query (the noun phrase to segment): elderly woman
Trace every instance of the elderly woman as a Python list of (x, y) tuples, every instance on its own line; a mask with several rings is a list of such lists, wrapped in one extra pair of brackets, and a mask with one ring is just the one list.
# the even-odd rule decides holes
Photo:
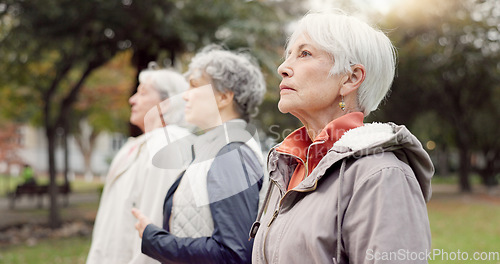
[(256, 130), (248, 129), (247, 121), (262, 99), (265, 89), (265, 83), (259, 68), (251, 62), (250, 57), (221, 49), (215, 46), (209, 46), (197, 54), (193, 59), (186, 74), (190, 87), (184, 96), (186, 103), (186, 121), (206, 131), (196, 139), (193, 146), (195, 159), (169, 191), (165, 199), (163, 229), (150, 223), (147, 217), (136, 209), (132, 211), (139, 221), (136, 226), (142, 239), (142, 252), (164, 263), (251, 263), (252, 242), (248, 240), (248, 231), (257, 215), (260, 191), (263, 183), (263, 170), (259, 145), (254, 138)]
[[(94, 226), (91, 246), (87, 259), (87, 263), (158, 263), (140, 252), (140, 241), (135, 234), (134, 225), (136, 221), (129, 211), (135, 206), (148, 214), (154, 223), (161, 224), (163, 219), (161, 207), (165, 195), (178, 176), (182, 172), (182, 168), (167, 170), (158, 168), (152, 164), (152, 154), (149, 145), (165, 145), (165, 131), (168, 131), (169, 138), (173, 141), (184, 138), (190, 134), (188, 130), (178, 126), (183, 120), (183, 105), (179, 106), (177, 100), (172, 100), (175, 96), (187, 90), (188, 84), (181, 74), (171, 70), (150, 68), (142, 71), (139, 75), (139, 85), (136, 92), (129, 100), (131, 107), (130, 122), (138, 127), (145, 133), (137, 137), (129, 139), (116, 155), (111, 164), (106, 180)], [(182, 156), (189, 162), (191, 156), (188, 151), (177, 151), (177, 156)], [(155, 113), (147, 118), (148, 113)]]
[(354, 18), (339, 11), (309, 13), (301, 20), (287, 43), (285, 60), (277, 69), (282, 78), (278, 107), (281, 112), (290, 113), (299, 119), (304, 126), (293, 132), (269, 152), (268, 163), (271, 183), (262, 211), (252, 229), (251, 236), (255, 236), (252, 263), (389, 263), (382, 256), (398, 257), (391, 263), (404, 263), (412, 260), (416, 263), (426, 263), (425, 252), (430, 250), (430, 233), (426, 205), (431, 195), (430, 182), (433, 172), (432, 163), (419, 142), (405, 127), (381, 123), (363, 124), (364, 117), (374, 110), (387, 93), (394, 77), (395, 65), (394, 49), (389, 39), (381, 32)]

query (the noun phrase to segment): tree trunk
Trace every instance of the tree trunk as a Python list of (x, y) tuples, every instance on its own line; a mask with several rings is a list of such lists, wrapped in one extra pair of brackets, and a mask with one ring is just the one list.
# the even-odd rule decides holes
[[(82, 154), (84, 161), (84, 174), (86, 179), (90, 181), (93, 177), (92, 172), (92, 168), (91, 159), (97, 137), (100, 133), (95, 129), (91, 128), (88, 124), (83, 121), (79, 123), (80, 128), (80, 132), (77, 134), (75, 134), (75, 139), (78, 146)], [(87, 177), (90, 175), (89, 179)]]
[(64, 157), (64, 184), (67, 185), (69, 184), (68, 178), (69, 166), (69, 157), (68, 138), (68, 129), (65, 124), (63, 130), (63, 132), (62, 137), (63, 135), (63, 139)]
[(55, 155), (56, 137), (55, 130), (49, 126), (46, 129), (46, 135), (48, 142), (48, 155), (49, 175), (50, 179), (49, 184), (50, 208), (49, 217), (49, 225), (51, 229), (59, 228), (62, 224), (57, 197), (58, 197), (58, 190), (56, 180), (56, 170)]
[(483, 153), (486, 162), (485, 167), (480, 172), (482, 179), (484, 185), (489, 188), (498, 185), (498, 181), (496, 177), (497, 174), (499, 170), (498, 165), (498, 161), (500, 158), (500, 151), (490, 150), (492, 151), (485, 150)]
[(437, 166), (438, 172), (441, 177), (448, 177), (449, 175), (449, 167), (448, 156), (449, 154), (446, 147), (442, 147), (435, 150), (437, 150)]
[(472, 191), (469, 177), (470, 167), (470, 153), (468, 147), (464, 145), (461, 145), (459, 151), (459, 184), (461, 192), (466, 192), (468, 193)]

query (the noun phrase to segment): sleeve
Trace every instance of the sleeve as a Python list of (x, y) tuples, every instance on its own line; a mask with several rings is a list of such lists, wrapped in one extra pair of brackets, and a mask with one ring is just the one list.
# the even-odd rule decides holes
[(430, 249), (431, 234), (425, 201), (416, 178), (412, 172), (398, 167), (388, 167), (380, 170), (373, 174), (354, 188), (354, 192), (344, 216), (344, 222), (342, 228), (342, 238), (349, 262), (356, 263), (426, 263)]
[(263, 170), (256, 156), (247, 146), (240, 143), (232, 143), (225, 146), (217, 155), (212, 164), (207, 176), (207, 185), (210, 202), (210, 208), (214, 224), (214, 230), (211, 237), (189, 238), (176, 237), (163, 229), (151, 224), (146, 227), (143, 236), (142, 249), (143, 253), (164, 263), (251, 263), (252, 241), (248, 241), (248, 232), (257, 215), (259, 195), (259, 191), (262, 184)]

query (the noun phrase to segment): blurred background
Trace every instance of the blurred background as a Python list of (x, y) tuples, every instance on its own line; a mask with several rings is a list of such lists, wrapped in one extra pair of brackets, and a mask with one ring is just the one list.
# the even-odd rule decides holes
[[(433, 241), (432, 247), (447, 252), (500, 252), (500, 136), (498, 123), (500, 119), (500, 1), (494, 0), (221, 0), (208, 1), (196, 0), (46, 0), (42, 1), (0, 0), (0, 263), (84, 263), (90, 244), (90, 237), (103, 183), (110, 161), (129, 136), (137, 136), (140, 130), (128, 123), (130, 111), (128, 99), (137, 87), (137, 74), (153, 60), (161, 66), (184, 71), (196, 50), (210, 43), (220, 43), (234, 50), (246, 50), (256, 57), (267, 81), (267, 95), (254, 122), (262, 132), (261, 138), (264, 153), (301, 124), (293, 116), (281, 114), (277, 108), (280, 78), (275, 70), (282, 61), (286, 36), (293, 30), (294, 22), (311, 9), (341, 8), (377, 26), (389, 35), (398, 52), (397, 74), (389, 96), (365, 121), (403, 123), (418, 137), (434, 161), (436, 172), (433, 182), (434, 196), (428, 205)], [(31, 178), (36, 179), (36, 185), (58, 186), (58, 194), (47, 191), (41, 198), (27, 193), (12, 200), (16, 187)], [(494, 256), (479, 263), (500, 263)], [(429, 263), (454, 263), (436, 258)]]

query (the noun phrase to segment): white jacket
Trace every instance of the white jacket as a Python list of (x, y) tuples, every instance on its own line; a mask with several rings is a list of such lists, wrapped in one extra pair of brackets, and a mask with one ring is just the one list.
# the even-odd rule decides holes
[[(167, 144), (166, 133), (170, 142), (189, 136), (189, 132), (185, 129), (172, 125), (163, 128), (159, 128), (136, 138), (130, 138), (115, 157), (109, 169), (94, 226), (91, 248), (87, 258), (87, 264), (140, 263), (158, 263), (157, 261), (141, 253), (141, 241), (134, 226), (137, 221), (131, 213), (131, 208), (136, 207), (156, 224), (161, 225), (163, 220), (162, 208), (164, 198), (169, 188), (183, 169), (183, 166), (169, 169), (163, 169), (153, 165), (152, 160), (153, 156), (159, 149)], [(174, 154), (184, 156), (188, 161), (187, 151), (181, 151)]]

